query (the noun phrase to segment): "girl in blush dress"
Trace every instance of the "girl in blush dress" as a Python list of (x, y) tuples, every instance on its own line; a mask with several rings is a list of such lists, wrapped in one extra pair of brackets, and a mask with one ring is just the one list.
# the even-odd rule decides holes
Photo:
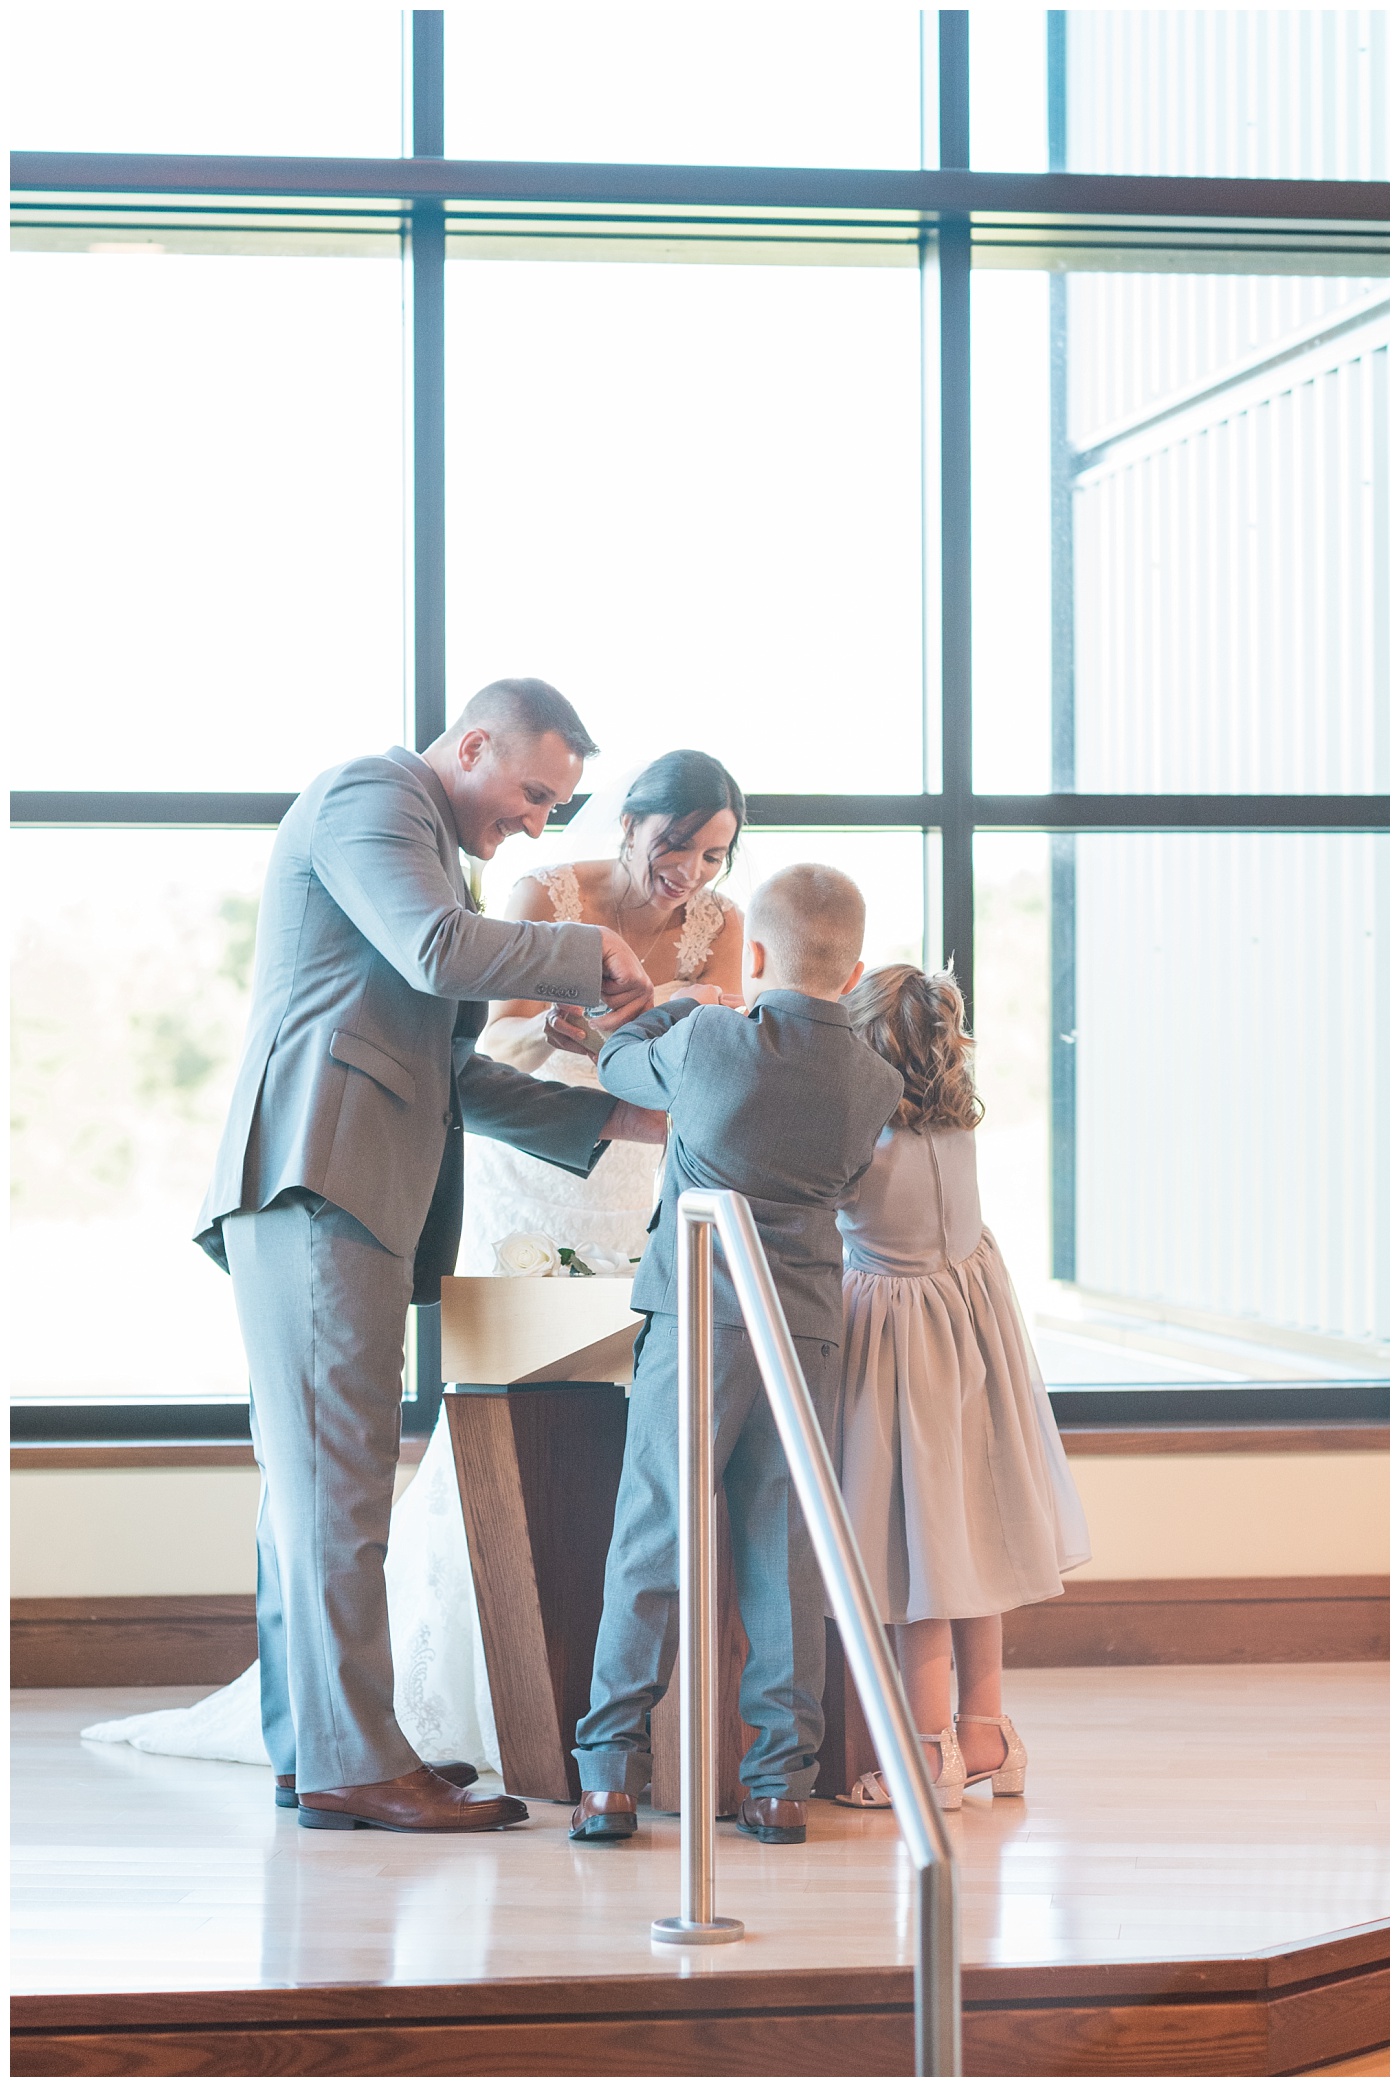
[[(843, 1493), (883, 1620), (893, 1628), (903, 1683), (926, 1749), (940, 1808), (958, 1809), (967, 1784), (990, 1780), (994, 1795), (1021, 1795), (1025, 1786), (1027, 1752), (1001, 1705), (1002, 1614), (1062, 1593), (1061, 1574), (1090, 1556), (1085, 1521), (1004, 1260), (981, 1220), (974, 1132), (984, 1110), (974, 1090), (961, 993), (951, 972), (929, 975), (901, 964), (870, 973), (847, 999), (855, 1031), (904, 1076), (905, 1096), (851, 1199), (837, 1215), (845, 1246), (845, 1355), (835, 1454)], [(889, 1808), (883, 1775), (875, 1771), (837, 1801), (859, 1808)], [(958, 1714), (952, 1708), (953, 1666), (957, 1666)]]

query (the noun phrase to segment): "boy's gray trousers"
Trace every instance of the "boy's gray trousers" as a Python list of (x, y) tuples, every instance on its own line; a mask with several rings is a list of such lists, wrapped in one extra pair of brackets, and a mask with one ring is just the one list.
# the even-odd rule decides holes
[[(808, 1797), (824, 1727), (825, 1607), (821, 1578), (748, 1337), (740, 1327), (716, 1326), (715, 1331), (715, 1469), (727, 1495), (739, 1607), (750, 1648), (741, 1679), (740, 1712), (757, 1735), (741, 1766), (741, 1778), (754, 1797)], [(678, 1641), (678, 1320), (654, 1313), (640, 1337), (615, 1521), (606, 1569), (604, 1611), (595, 1654), (590, 1711), (578, 1724), (576, 1754), (584, 1790), (617, 1790), (638, 1797), (652, 1775), (648, 1716), (667, 1690)], [(840, 1346), (834, 1342), (797, 1338), (795, 1345), (827, 1442), (831, 1441), (840, 1376)]]

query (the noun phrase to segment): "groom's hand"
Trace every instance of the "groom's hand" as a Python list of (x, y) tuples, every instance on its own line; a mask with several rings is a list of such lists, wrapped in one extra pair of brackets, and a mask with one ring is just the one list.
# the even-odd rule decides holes
[(602, 1140), (622, 1140), (658, 1145), (665, 1145), (667, 1133), (667, 1118), (664, 1112), (648, 1110), (623, 1101), (617, 1101), (610, 1115), (606, 1120), (599, 1135)]
[(599, 929), (603, 944), (602, 995), (608, 1007), (607, 1027), (612, 1028), (627, 1022), (652, 1006), (654, 997), (652, 982), (634, 952), (621, 935), (604, 927)]

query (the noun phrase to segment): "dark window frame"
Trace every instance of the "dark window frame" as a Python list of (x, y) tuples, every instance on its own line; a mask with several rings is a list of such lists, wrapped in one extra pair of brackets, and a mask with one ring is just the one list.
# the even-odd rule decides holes
[[(1015, 236), (1022, 245), (1049, 245), (1091, 232), (1161, 246), (1195, 245), (1228, 229), (1241, 245), (1286, 253), (1386, 250), (1387, 184), (1100, 176), (1065, 172), (1064, 13), (1047, 14), (1049, 172), (1041, 176), (969, 170), (968, 15), (947, 10), (920, 18), (938, 46), (925, 52), (923, 79), (937, 82), (940, 165), (912, 171), (465, 162), (444, 157), (443, 13), (415, 10), (406, 47), (410, 148), (399, 161), (27, 152), (12, 155), (12, 187), (20, 218), (200, 213), (200, 198), (236, 199), (220, 216), (269, 223), (294, 198), (332, 218), (339, 203), (400, 237), (410, 278), (405, 304), (412, 377), (408, 710), (419, 749), (446, 727), (445, 271), (449, 237), (465, 210), (526, 213), (568, 229), (707, 230), (716, 238), (825, 222), (833, 235), (917, 244), (921, 268), (937, 277), (937, 341), (925, 345), (925, 513), (938, 516), (939, 570), (925, 573), (925, 600), (938, 587), (938, 654), (925, 638), (925, 744), (940, 747), (940, 789), (882, 796), (762, 794), (749, 800), (755, 828), (918, 829), (941, 854), (943, 899), (937, 953), (956, 952), (970, 1007), (975, 963), (973, 843), (977, 832), (1044, 832), (1052, 836), (1051, 922), (1052, 1036), (1074, 1032), (1074, 835), (1079, 832), (1386, 832), (1388, 795), (1092, 795), (1073, 791), (1072, 548), (1060, 520), (1077, 462), (1064, 439), (1063, 350), (1052, 306), (1052, 792), (991, 795), (973, 789), (970, 266), (978, 238)], [(1064, 1419), (1084, 1401), (1119, 1424), (1200, 1418), (1374, 1419), (1388, 1399), (1388, 1386), (1317, 1383), (1303, 1386), (1110, 1387), (1053, 1394)], [(293, 800), (289, 793), (17, 791), (11, 821), (19, 827), (275, 827)], [(15, 1440), (247, 1438), (246, 1406), (83, 1405), (16, 1405)], [(1056, 1276), (1074, 1274), (1074, 1102), (1072, 1069), (1051, 1051), (1052, 1249)], [(426, 1431), (440, 1403), (437, 1312), (418, 1312), (415, 1397), (404, 1408), (407, 1432)]]

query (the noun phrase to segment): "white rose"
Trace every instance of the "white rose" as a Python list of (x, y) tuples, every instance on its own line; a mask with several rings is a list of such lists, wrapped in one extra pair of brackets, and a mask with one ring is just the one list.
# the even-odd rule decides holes
[(495, 1244), (496, 1273), (513, 1277), (548, 1277), (560, 1274), (562, 1266), (558, 1249), (548, 1235), (536, 1232), (516, 1232)]
[(583, 1244), (576, 1249), (577, 1258), (586, 1264), (595, 1277), (620, 1275), (630, 1272), (632, 1263), (625, 1253), (594, 1244)]

